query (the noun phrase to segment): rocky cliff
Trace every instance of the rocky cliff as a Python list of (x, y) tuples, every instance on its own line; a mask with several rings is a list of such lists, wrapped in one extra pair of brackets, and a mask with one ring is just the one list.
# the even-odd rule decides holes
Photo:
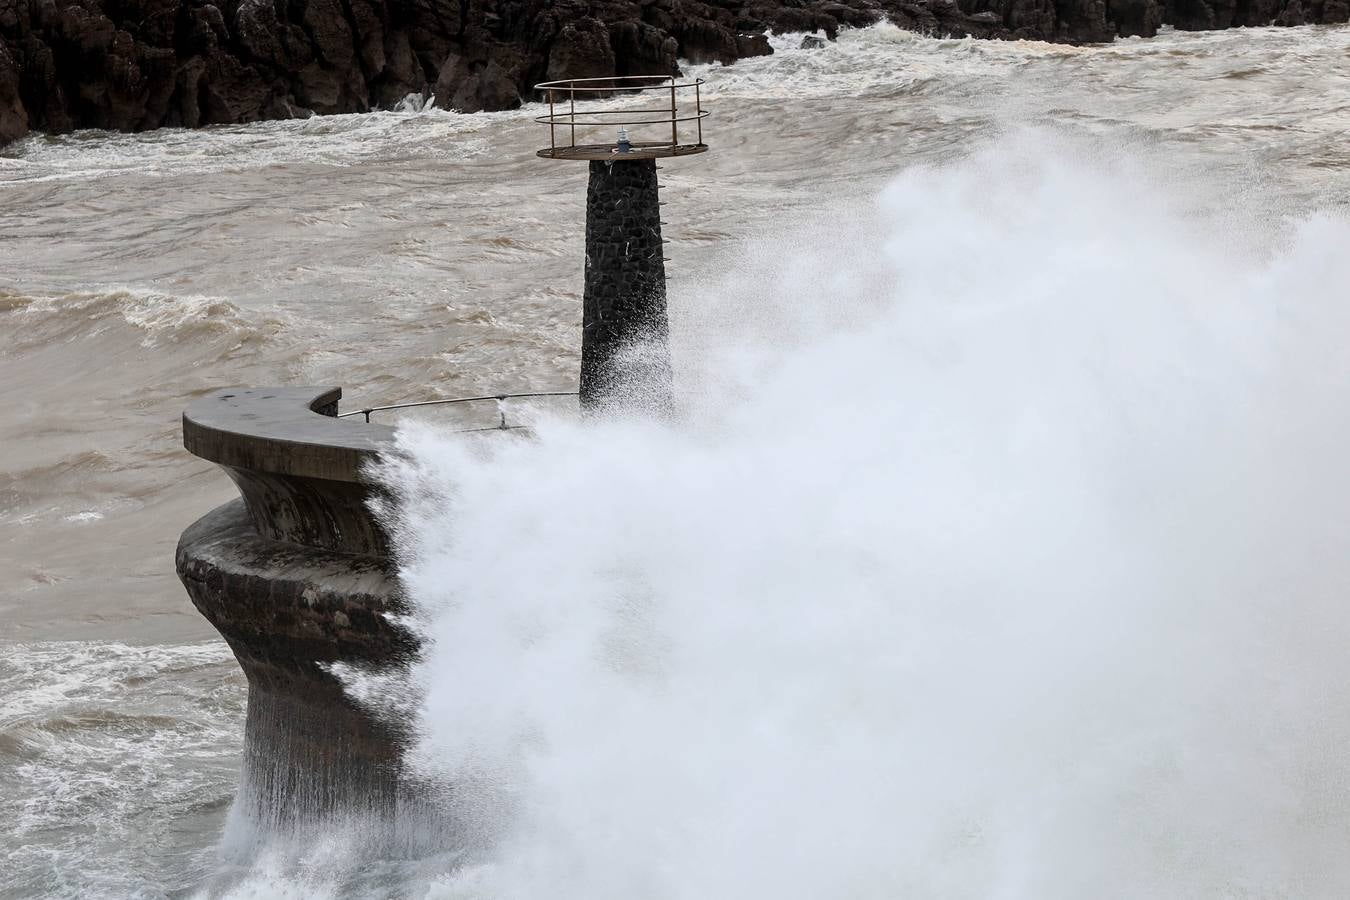
[(202, 0), (0, 0), (0, 144), (34, 130), (60, 132), (83, 127), (136, 130), (368, 110), (392, 105), (409, 93), (434, 92), (440, 105), (464, 111), (513, 108), (537, 81), (556, 78), (676, 72), (676, 58), (724, 61), (769, 53), (767, 31), (822, 31), (833, 37), (841, 27), (867, 25), (886, 17), (903, 27), (940, 35), (1098, 42), (1120, 35), (1152, 35), (1163, 21), (1184, 29), (1347, 21), (1349, 0), (709, 0)]

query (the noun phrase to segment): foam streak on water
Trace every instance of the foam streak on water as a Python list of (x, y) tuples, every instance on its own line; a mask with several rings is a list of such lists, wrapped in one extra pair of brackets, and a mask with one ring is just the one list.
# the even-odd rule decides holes
[(420, 762), (456, 788), (463, 812), (500, 840), (478, 865), (447, 874), (437, 888), (450, 896), (614, 898), (812, 898), (1337, 897), (1350, 890), (1350, 864), (1340, 850), (1350, 820), (1349, 705), (1350, 486), (1341, 475), (1350, 444), (1350, 373), (1337, 336), (1346, 333), (1347, 221), (1241, 222), (1279, 249), (1254, 256), (1224, 227), (1185, 214), (1208, 188), (1157, 187), (1158, 170), (1104, 157), (1102, 148), (1029, 134), (998, 142), (962, 165), (906, 172), (868, 206), (846, 208), (846, 223), (756, 245), (742, 265), (755, 276), (706, 286), (696, 305), (753, 320), (680, 368), (691, 403), (676, 423), (540, 421), (538, 438), (493, 451), (432, 430), (408, 429), (386, 475), (401, 494), (405, 575), (431, 645), (415, 679), (425, 694)]
[(49, 642), (33, 644), (0, 643), (0, 816), (9, 832), (0, 848), (0, 896), (156, 898), (189, 886), (210, 871), (212, 856), (182, 837), (215, 820), (231, 800), (238, 773), (236, 746), (242, 708), (241, 681), (228, 648), (219, 642), (192, 645), (141, 647), (109, 642)]

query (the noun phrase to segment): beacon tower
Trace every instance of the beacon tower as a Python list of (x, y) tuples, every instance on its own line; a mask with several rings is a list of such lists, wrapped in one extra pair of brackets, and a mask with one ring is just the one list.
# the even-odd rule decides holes
[(626, 76), (544, 82), (535, 87), (547, 100), (548, 112), (535, 120), (549, 127), (549, 146), (538, 151), (540, 158), (588, 162), (580, 399), (586, 409), (617, 403), (660, 408), (669, 405), (671, 386), (664, 247), (656, 160), (702, 153), (708, 149), (702, 136), (701, 78), (683, 81), (667, 76)]

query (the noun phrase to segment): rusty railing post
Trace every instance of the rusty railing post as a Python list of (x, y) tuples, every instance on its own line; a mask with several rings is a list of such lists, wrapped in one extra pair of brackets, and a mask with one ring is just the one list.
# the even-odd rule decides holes
[(697, 139), (698, 145), (702, 146), (701, 121), (702, 117), (701, 110), (701, 102), (700, 89), (701, 79), (695, 79), (696, 103)]

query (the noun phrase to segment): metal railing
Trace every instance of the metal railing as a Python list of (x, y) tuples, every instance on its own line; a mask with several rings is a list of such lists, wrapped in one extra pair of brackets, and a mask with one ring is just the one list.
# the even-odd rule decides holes
[(567, 396), (574, 397), (578, 396), (578, 392), (530, 392), (514, 394), (500, 394), (472, 397), (454, 398), (419, 401), (362, 408), (357, 410), (339, 414), (339, 418), (363, 415), (366, 423), (370, 423), (371, 413), (431, 406), (493, 401), (497, 401), (500, 424), (493, 429), (474, 429), (478, 430), (492, 430), (508, 428), (502, 403), (507, 400), (518, 399)]
[[(560, 80), (535, 84), (535, 91), (545, 94), (549, 109), (548, 114), (535, 117), (535, 121), (549, 126), (550, 146), (537, 152), (539, 156), (566, 159), (602, 159), (622, 153), (633, 153), (638, 156), (674, 156), (700, 152), (707, 149), (702, 136), (702, 120), (710, 114), (702, 109), (700, 89), (705, 80), (698, 78), (681, 82), (674, 76), (640, 75)], [(631, 141), (631, 150), (623, 149), (615, 142), (578, 143), (577, 128), (607, 127), (612, 128), (670, 126), (669, 139)], [(598, 104), (617, 95), (640, 95), (659, 94), (663, 101), (668, 96), (668, 105), (608, 108)], [(694, 142), (681, 144), (680, 124), (695, 122)], [(559, 129), (566, 131), (565, 143), (559, 143)], [(680, 106), (682, 96), (686, 105)], [(692, 99), (692, 112), (688, 105)]]

